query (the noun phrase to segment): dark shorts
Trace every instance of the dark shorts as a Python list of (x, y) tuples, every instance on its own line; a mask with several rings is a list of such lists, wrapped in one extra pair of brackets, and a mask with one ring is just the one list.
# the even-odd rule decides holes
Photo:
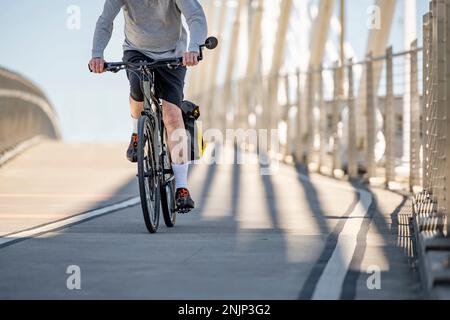
[[(168, 102), (176, 105), (180, 107), (184, 97), (184, 87), (186, 72), (186, 67), (180, 67), (176, 69), (170, 69), (167, 67), (163, 67), (155, 69), (155, 92), (157, 97)], [(138, 73), (127, 71), (127, 75), (130, 83), (130, 96), (136, 101), (140, 102), (144, 101), (144, 96), (142, 91), (140, 75)], [(124, 52), (123, 62), (135, 63), (144, 61), (147, 62), (152, 62), (152, 59), (137, 51), (129, 50)]]

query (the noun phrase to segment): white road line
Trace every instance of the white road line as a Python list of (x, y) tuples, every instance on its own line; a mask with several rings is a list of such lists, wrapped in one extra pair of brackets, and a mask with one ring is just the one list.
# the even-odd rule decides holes
[[(321, 183), (330, 187), (359, 193), (359, 201), (348, 218), (342, 231), (339, 235), (337, 244), (330, 259), (327, 264), (316, 286), (312, 300), (336, 300), (340, 299), (341, 294), (345, 278), (356, 250), (357, 244), (357, 238), (360, 230), (365, 218), (367, 218), (368, 212), (373, 200), (372, 195), (367, 191), (337, 182), (331, 181), (321, 181)], [(311, 183), (311, 178), (303, 174), (297, 173), (298, 177), (302, 180)]]
[[(368, 212), (373, 200), (372, 195), (367, 191), (350, 186), (344, 185), (338, 182), (330, 181), (322, 181), (320, 182), (334, 188), (356, 192), (359, 194), (359, 201), (348, 218), (342, 231), (339, 235), (337, 244), (330, 259), (327, 264), (317, 284), (313, 295), (312, 300), (336, 300), (340, 299), (345, 278), (348, 271), (357, 246), (357, 238), (360, 230), (365, 218), (367, 218)], [(311, 182), (311, 178), (303, 174), (298, 174), (299, 178), (305, 181)]]
[(342, 231), (339, 235), (337, 245), (318, 282), (312, 300), (337, 300), (340, 298), (345, 278), (348, 271), (357, 246), (357, 238), (363, 222), (367, 216), (369, 208), (373, 201), (372, 196), (369, 192), (356, 189), (360, 196), (360, 200), (346, 222)]
[(85, 213), (45, 225), (9, 235), (4, 237), (0, 237), (0, 246), (34, 237), (40, 235), (56, 230), (63, 229), (72, 225), (81, 223), (84, 221), (104, 215), (108, 213), (127, 208), (132, 207), (140, 203), (140, 197), (136, 197), (131, 199), (112, 205)]

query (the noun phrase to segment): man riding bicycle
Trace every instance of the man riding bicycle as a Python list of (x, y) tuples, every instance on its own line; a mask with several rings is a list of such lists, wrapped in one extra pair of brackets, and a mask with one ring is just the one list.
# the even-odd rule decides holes
[[(198, 0), (106, 0), (103, 11), (97, 22), (93, 43), (92, 58), (89, 64), (94, 73), (104, 73), (104, 59), (103, 54), (112, 34), (114, 21), (119, 12), (123, 10), (125, 21), (124, 61), (132, 63), (141, 62), (151, 62), (155, 60), (183, 57), (183, 67), (172, 69), (168, 67), (155, 69), (155, 85), (156, 95), (162, 100), (164, 124), (169, 138), (168, 142), (171, 153), (176, 184), (176, 199), (177, 207), (181, 209), (193, 209), (195, 205), (188, 189), (188, 155), (181, 152), (174, 153), (177, 142), (181, 138), (172, 139), (175, 133), (185, 129), (181, 108), (186, 70), (186, 68), (198, 65), (199, 49), (200, 45), (204, 44), (207, 36), (207, 25), (204, 12)], [(127, 74), (130, 84), (130, 103), (133, 132), (127, 154), (128, 161), (137, 162), (138, 132), (138, 120), (143, 110), (144, 102), (144, 95), (141, 88), (141, 80), (139, 74), (127, 70)], [(182, 14), (185, 18), (190, 32), (190, 43), (187, 47), (187, 33), (182, 23)]]

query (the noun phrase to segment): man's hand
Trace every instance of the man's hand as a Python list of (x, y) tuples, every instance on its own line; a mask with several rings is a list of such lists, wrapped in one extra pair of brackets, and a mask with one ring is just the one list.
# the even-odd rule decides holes
[(183, 54), (183, 66), (192, 67), (198, 65), (199, 61), (198, 62), (199, 53), (195, 52), (187, 52)]
[(104, 59), (100, 58), (93, 58), (89, 63), (90, 68), (93, 73), (95, 73), (99, 74), (104, 72), (104, 66), (105, 62)]

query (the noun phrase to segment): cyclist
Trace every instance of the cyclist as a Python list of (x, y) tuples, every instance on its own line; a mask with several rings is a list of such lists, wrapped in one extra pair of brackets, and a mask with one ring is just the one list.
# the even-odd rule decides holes
[[(92, 58), (90, 62), (91, 69), (96, 73), (104, 73), (104, 51), (111, 37), (113, 29), (113, 21), (122, 9), (125, 20), (125, 41), (123, 46), (125, 62), (151, 62), (155, 60), (176, 58), (183, 57), (183, 67), (171, 70), (167, 67), (155, 69), (155, 85), (156, 95), (162, 100), (163, 110), (163, 119), (169, 137), (168, 142), (172, 157), (173, 167), (176, 183), (176, 204), (179, 209), (192, 209), (196, 206), (190, 195), (187, 181), (189, 165), (187, 156), (182, 151), (174, 155), (175, 146), (182, 141), (187, 141), (187, 137), (180, 137), (178, 133), (185, 128), (180, 107), (183, 100), (183, 93), (186, 67), (192, 67), (198, 64), (199, 46), (205, 42), (207, 35), (207, 25), (205, 15), (202, 7), (198, 0), (106, 0), (103, 11), (96, 25), (93, 42)], [(127, 71), (127, 75), (130, 83), (130, 102), (133, 131), (127, 154), (128, 161), (137, 162), (138, 120), (143, 109), (144, 98), (139, 74)], [(182, 23), (182, 14), (189, 28), (190, 37), (189, 46), (187, 33)], [(172, 138), (176, 131), (177, 139)]]

